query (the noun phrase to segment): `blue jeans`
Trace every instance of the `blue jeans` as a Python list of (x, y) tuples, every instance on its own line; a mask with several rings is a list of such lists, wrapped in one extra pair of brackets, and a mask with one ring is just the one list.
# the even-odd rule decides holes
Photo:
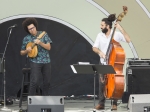
[[(38, 83), (39, 80), (43, 81), (43, 89), (42, 93), (44, 96), (49, 95), (50, 82), (51, 76), (51, 63), (45, 63), (47, 64), (40, 63), (36, 63), (30, 62), (31, 71), (30, 78), (30, 82), (29, 95), (36, 95), (36, 90)], [(42, 79), (38, 79), (41, 78), (40, 74), (41, 76), (42, 74)]]

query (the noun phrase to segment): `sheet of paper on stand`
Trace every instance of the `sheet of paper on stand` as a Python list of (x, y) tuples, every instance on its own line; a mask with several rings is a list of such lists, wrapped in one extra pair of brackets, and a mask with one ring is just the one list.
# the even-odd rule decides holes
[(90, 64), (90, 62), (78, 62), (79, 65), (85, 65)]

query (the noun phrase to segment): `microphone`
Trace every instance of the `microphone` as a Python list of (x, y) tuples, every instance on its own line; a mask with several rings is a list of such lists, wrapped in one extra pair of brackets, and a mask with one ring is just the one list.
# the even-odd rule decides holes
[(17, 27), (17, 24), (13, 24), (15, 25), (8, 27), (11, 28)]

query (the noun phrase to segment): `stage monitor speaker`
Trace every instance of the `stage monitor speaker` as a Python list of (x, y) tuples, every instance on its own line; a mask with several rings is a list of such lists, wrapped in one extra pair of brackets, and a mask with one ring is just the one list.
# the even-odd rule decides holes
[(28, 109), (27, 107), (28, 112), (64, 112), (64, 97), (62, 96), (28, 96)]
[(145, 112), (144, 109), (145, 107), (150, 106), (150, 94), (134, 94), (130, 95), (128, 103), (128, 106), (129, 112)]

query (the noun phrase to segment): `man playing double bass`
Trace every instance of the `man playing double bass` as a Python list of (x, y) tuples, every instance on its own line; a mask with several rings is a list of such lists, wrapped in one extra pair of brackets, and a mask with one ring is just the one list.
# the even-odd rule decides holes
[[(104, 59), (106, 58), (106, 54), (109, 44), (111, 37), (113, 31), (111, 30), (112, 26), (112, 22), (116, 20), (115, 14), (112, 14), (107, 17), (109, 18), (104, 18), (102, 19), (100, 27), (102, 32), (98, 34), (95, 42), (93, 46), (93, 51), (99, 55), (100, 57), (100, 62), (101, 64), (105, 64), (105, 63)], [(104, 74), (99, 74), (99, 102), (97, 106), (96, 105), (95, 109), (100, 110), (100, 109), (104, 109), (105, 105), (105, 98), (104, 93), (105, 81)], [(130, 38), (129, 36), (125, 31), (118, 23), (117, 21), (115, 24), (115, 27), (121, 32), (115, 31), (113, 38), (115, 41), (120, 42), (122, 41), (125, 42), (129, 43), (130, 42)], [(113, 100), (112, 109), (113, 110), (117, 110), (117, 100)]]

